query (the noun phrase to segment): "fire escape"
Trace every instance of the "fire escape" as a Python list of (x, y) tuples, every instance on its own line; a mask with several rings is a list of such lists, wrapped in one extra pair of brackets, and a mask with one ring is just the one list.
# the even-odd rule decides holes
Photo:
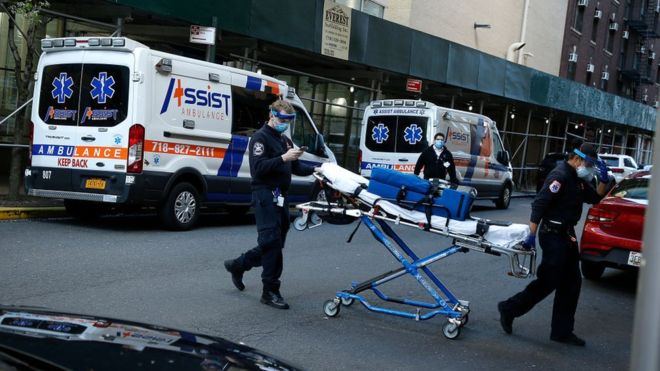
[(627, 50), (623, 64), (620, 68), (622, 77), (632, 82), (636, 91), (634, 99), (644, 102), (647, 100), (645, 92), (653, 82), (652, 76), (654, 63), (656, 56), (654, 49), (656, 39), (660, 37), (658, 33), (658, 20), (660, 13), (660, 0), (643, 0), (632, 8), (629, 13), (629, 17), (626, 21), (629, 29), (630, 35), (629, 34), (630, 45), (628, 49), (633, 51), (631, 56)]

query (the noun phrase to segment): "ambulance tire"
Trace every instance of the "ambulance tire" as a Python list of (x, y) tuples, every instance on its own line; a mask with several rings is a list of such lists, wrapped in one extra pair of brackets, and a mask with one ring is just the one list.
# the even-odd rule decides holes
[(89, 221), (97, 218), (103, 214), (105, 208), (102, 203), (76, 200), (72, 200), (66, 199), (64, 202), (64, 206), (67, 212), (72, 216), (77, 219)]
[(178, 231), (189, 230), (194, 226), (199, 217), (200, 211), (200, 200), (199, 191), (191, 184), (187, 182), (182, 182), (173, 186), (166, 199), (159, 207), (158, 213), (162, 223), (168, 229)]
[(512, 191), (512, 187), (508, 182), (503, 188), (500, 194), (498, 199), (494, 201), (497, 208), (500, 209), (508, 209), (510, 203)]

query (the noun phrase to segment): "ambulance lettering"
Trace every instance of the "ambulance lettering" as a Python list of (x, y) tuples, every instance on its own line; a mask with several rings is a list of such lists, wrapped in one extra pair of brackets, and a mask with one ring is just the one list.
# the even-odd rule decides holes
[[(162, 114), (168, 111), (170, 101), (175, 98), (177, 102), (177, 107), (181, 108), (182, 104), (198, 106), (213, 109), (219, 109), (224, 108), (224, 115), (229, 116), (229, 105), (230, 95), (212, 91), (209, 84), (206, 90), (182, 86), (182, 79), (171, 78), (163, 104), (160, 113)], [(188, 115), (193, 114), (199, 116), (203, 113), (193, 110), (181, 110), (184, 115)], [(208, 116), (212, 116), (209, 112)]]

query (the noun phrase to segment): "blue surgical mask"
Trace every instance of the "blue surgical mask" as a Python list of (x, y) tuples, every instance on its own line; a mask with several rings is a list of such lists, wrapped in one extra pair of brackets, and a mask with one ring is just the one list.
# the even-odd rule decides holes
[(577, 176), (588, 182), (593, 178), (593, 172), (594, 168), (588, 168), (584, 166), (579, 166), (576, 171), (577, 172)]
[(288, 123), (276, 123), (275, 126), (275, 130), (279, 132), (280, 133), (282, 133), (287, 130), (287, 129), (289, 125)]
[(439, 139), (437, 141), (436, 139), (434, 144), (437, 149), (442, 149), (444, 146), (444, 141)]

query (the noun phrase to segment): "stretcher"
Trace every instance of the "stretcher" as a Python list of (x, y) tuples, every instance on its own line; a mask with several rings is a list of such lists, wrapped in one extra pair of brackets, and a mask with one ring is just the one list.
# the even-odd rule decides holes
[[(357, 219), (369, 229), (375, 239), (380, 242), (403, 266), (361, 282), (352, 282), (350, 289), (338, 291), (333, 299), (326, 301), (323, 306), (324, 313), (329, 317), (338, 316), (341, 306), (350, 306), (357, 300), (370, 311), (412, 319), (418, 321), (441, 315), (447, 317), (447, 322), (443, 327), (443, 335), (449, 339), (456, 339), (460, 334), (461, 328), (468, 323), (470, 309), (468, 301), (458, 299), (427, 266), (461, 252), (476, 251), (492, 255), (508, 257), (509, 275), (519, 278), (529, 278), (535, 274), (536, 260), (536, 250), (522, 248), (522, 242), (530, 232), (527, 225), (493, 221), (470, 217), (462, 221), (419, 211), (417, 207), (408, 207), (399, 200), (385, 198), (369, 191), (369, 180), (336, 165), (325, 163), (315, 175), (326, 195), (325, 200), (317, 200), (297, 205), (302, 214), (294, 223), (300, 231), (310, 220), (313, 227), (322, 224), (323, 216), (338, 215)], [(419, 257), (394, 231), (389, 224), (409, 227), (453, 239), (451, 245), (427, 256)], [(378, 286), (408, 274), (411, 275), (432, 298), (432, 303), (410, 299), (390, 297), (380, 290)], [(412, 311), (386, 308), (370, 303), (362, 293), (371, 290), (382, 301), (413, 307)]]

